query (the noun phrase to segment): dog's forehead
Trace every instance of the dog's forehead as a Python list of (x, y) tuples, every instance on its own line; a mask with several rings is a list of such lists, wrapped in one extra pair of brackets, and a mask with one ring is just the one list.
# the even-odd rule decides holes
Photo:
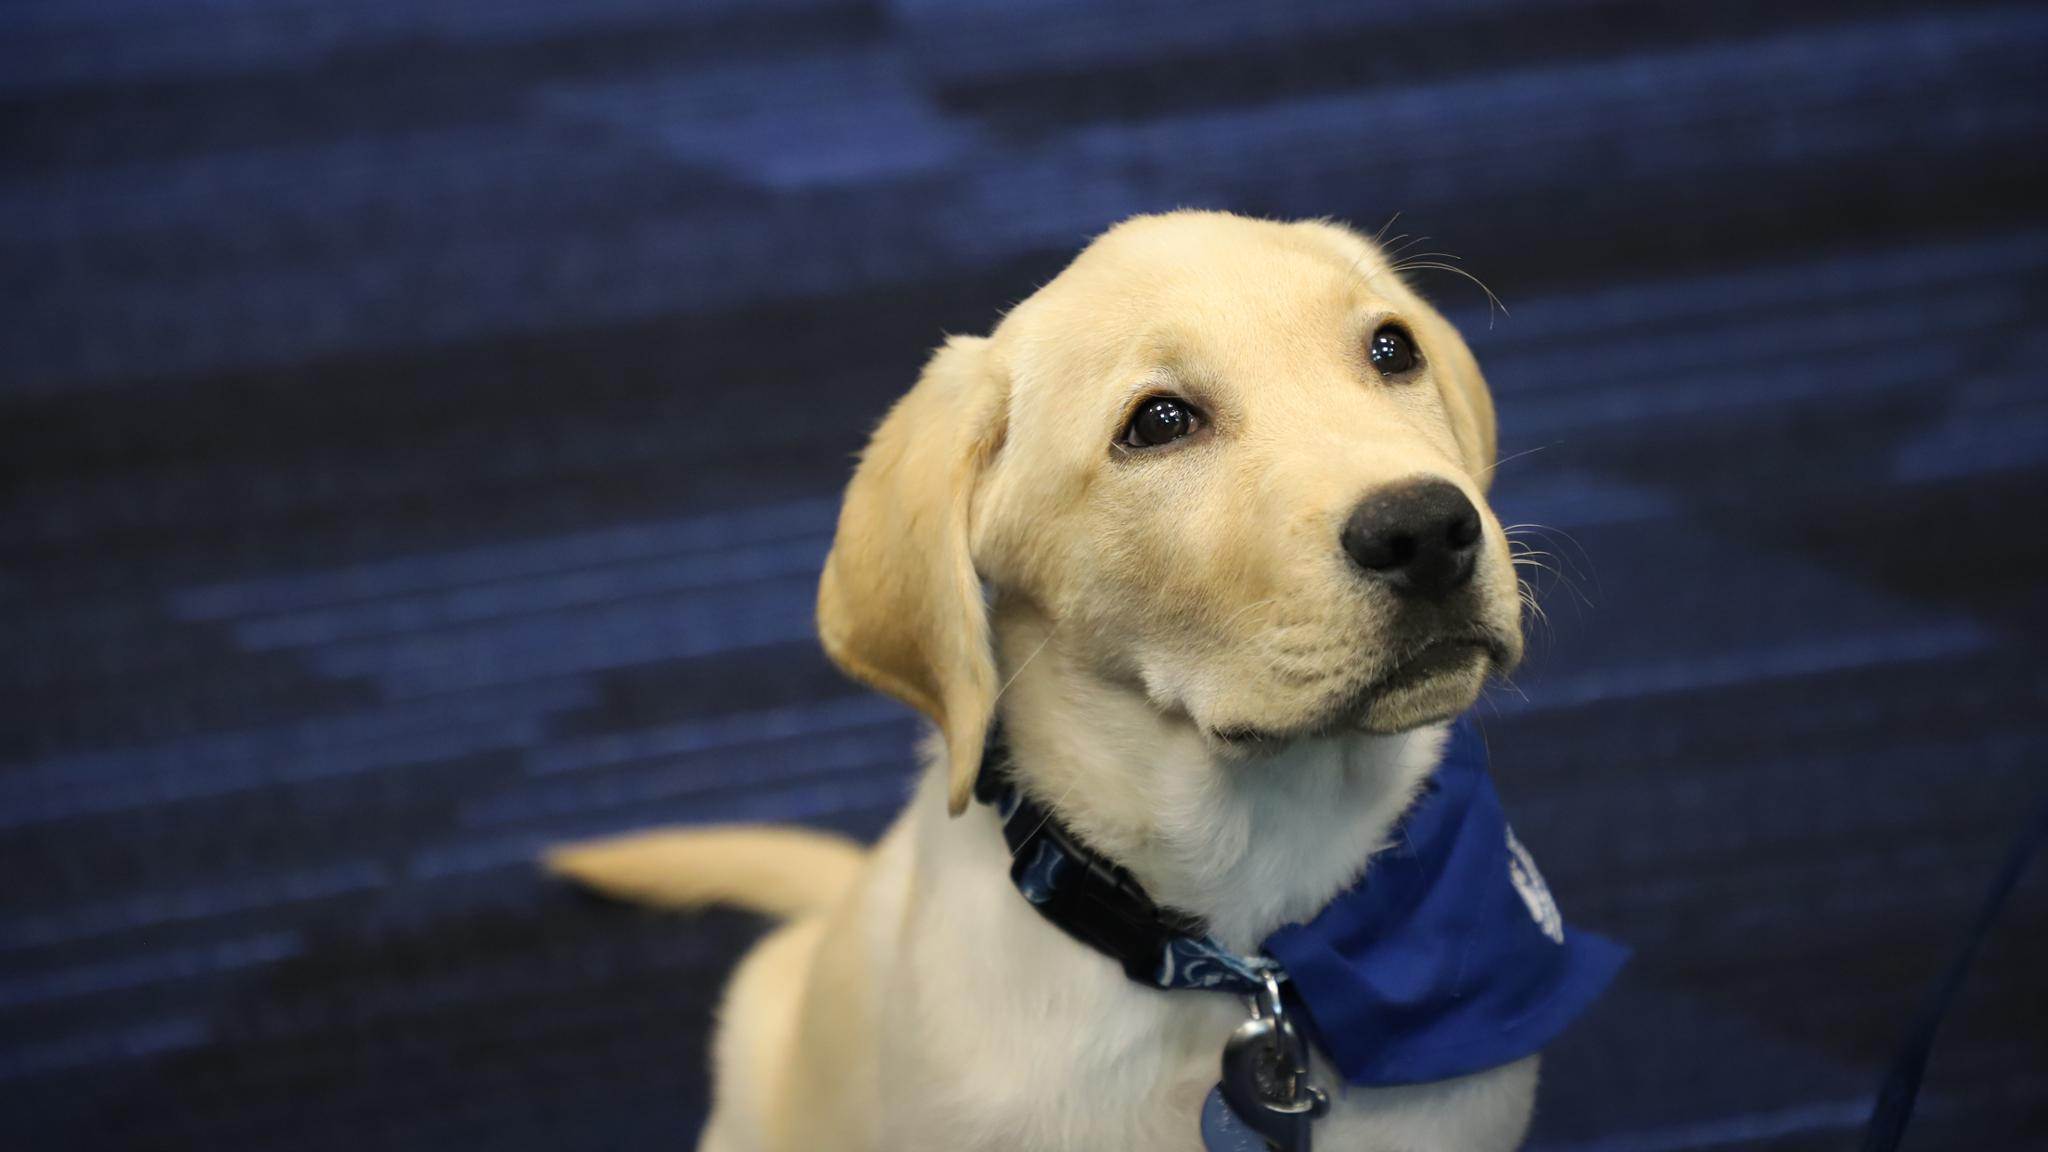
[(1335, 226), (1268, 222), (1209, 213), (1179, 213), (1131, 220), (1098, 238), (1046, 289), (1049, 294), (1077, 297), (1098, 308), (1107, 303), (1123, 305), (1120, 310), (1154, 314), (1227, 310), (1243, 313), (1261, 304), (1293, 307), (1335, 299), (1348, 303), (1353, 297), (1372, 293), (1373, 250), (1360, 239)]
[(1209, 213), (1177, 213), (1128, 221), (1097, 239), (1064, 271), (1010, 314), (1002, 333), (1024, 375), (1067, 386), (1112, 373), (1134, 358), (1152, 361), (1270, 354), (1275, 347), (1326, 345), (1327, 327), (1365, 312), (1399, 307), (1400, 285), (1368, 242), (1334, 225), (1277, 223)]

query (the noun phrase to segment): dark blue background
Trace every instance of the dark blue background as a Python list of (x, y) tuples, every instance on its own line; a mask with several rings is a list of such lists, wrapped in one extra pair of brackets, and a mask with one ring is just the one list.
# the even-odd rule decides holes
[[(1424, 282), (1470, 334), (1501, 401), (1504, 518), (1551, 525), (1561, 566), (1531, 666), (1488, 705), (1502, 791), (1570, 916), (1639, 947), (1621, 987), (1554, 1052), (1534, 1146), (1575, 1152), (1846, 1148), (1888, 1050), (2043, 780), (2048, 472), (2048, 10), (1959, 2), (1459, 3), (828, 0), (14, 0), (0, 14), (0, 1142), (11, 1148), (636, 1148), (686, 1145), (702, 1110), (706, 1013), (724, 972), (758, 926), (735, 914), (676, 920), (584, 903), (535, 877), (527, 858), (551, 839), (673, 821), (794, 818), (872, 834), (903, 798), (913, 723), (834, 675), (811, 640), (811, 590), (852, 452), (943, 331), (980, 331), (1113, 219), (1181, 204), (1342, 218), (1459, 254), (1513, 309), (1491, 323), (1478, 290), (1449, 277)], [(2048, 1140), (2048, 888), (2036, 871), (1947, 1025), (1914, 1147), (1982, 1149)]]

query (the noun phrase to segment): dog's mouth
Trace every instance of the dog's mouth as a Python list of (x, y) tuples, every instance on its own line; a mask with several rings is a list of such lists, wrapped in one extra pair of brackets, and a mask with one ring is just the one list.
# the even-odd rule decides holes
[(1379, 734), (1393, 734), (1450, 718), (1471, 706), (1493, 665), (1506, 659), (1499, 646), (1478, 638), (1456, 638), (1432, 642), (1396, 665), (1389, 673), (1360, 693), (1355, 709), (1357, 728)]
[(1510, 659), (1505, 644), (1484, 634), (1463, 634), (1434, 638), (1403, 656), (1376, 678), (1342, 695), (1338, 703), (1315, 721), (1284, 730), (1245, 726), (1212, 729), (1213, 735), (1222, 742), (1245, 749), (1308, 737), (1324, 736), (1348, 729), (1383, 735), (1397, 734), (1454, 717), (1471, 706), (1490, 671)]

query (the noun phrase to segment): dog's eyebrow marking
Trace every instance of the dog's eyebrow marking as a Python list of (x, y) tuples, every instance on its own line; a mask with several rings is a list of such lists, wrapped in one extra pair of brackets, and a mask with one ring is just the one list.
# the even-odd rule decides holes
[(1145, 397), (1161, 391), (1166, 381), (1161, 380), (1158, 372), (1145, 372), (1127, 385), (1118, 401), (1116, 409), (1116, 420), (1127, 423), (1135, 414), (1136, 407)]
[[(1370, 249), (1357, 257), (1351, 264), (1347, 273), (1347, 279), (1355, 289), (1361, 288), (1368, 293), (1373, 293), (1375, 299), (1379, 299), (1373, 288), (1373, 283), (1379, 276), (1396, 270), (1392, 261), (1385, 258), (1385, 253)], [(1378, 267), (1366, 271), (1368, 263), (1377, 263)]]
[(1128, 419), (1138, 402), (1150, 394), (1165, 392), (1182, 393), (1189, 375), (1183, 351), (1176, 345), (1172, 345), (1148, 335), (1140, 344), (1146, 349), (1149, 366), (1134, 375), (1122, 393), (1118, 409), (1119, 419)]
[(1165, 323), (1147, 329), (1137, 338), (1136, 345), (1146, 361), (1154, 365), (1154, 370), (1176, 372), (1184, 365), (1194, 341), (1175, 324)]

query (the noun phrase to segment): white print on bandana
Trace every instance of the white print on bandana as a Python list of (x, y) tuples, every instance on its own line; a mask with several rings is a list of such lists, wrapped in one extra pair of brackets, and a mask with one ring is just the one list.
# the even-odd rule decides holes
[(1506, 844), (1510, 854), (1509, 868), (1511, 881), (1527, 907), (1530, 914), (1544, 934), (1555, 943), (1563, 944), (1564, 937), (1561, 915), (1533, 858), (1509, 828), (1506, 834)]

